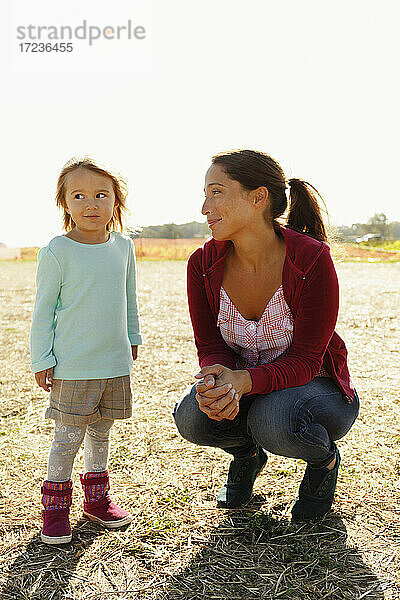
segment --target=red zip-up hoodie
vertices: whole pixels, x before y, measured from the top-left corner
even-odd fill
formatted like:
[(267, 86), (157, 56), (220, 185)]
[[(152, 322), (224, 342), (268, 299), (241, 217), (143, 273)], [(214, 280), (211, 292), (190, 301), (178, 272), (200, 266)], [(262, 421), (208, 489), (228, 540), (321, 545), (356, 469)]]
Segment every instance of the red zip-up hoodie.
[[(286, 354), (269, 363), (247, 369), (252, 379), (252, 393), (268, 394), (273, 391), (306, 384), (316, 376), (322, 365), (339, 387), (348, 403), (353, 401), (354, 391), (347, 364), (347, 352), (344, 342), (335, 331), (339, 304), (339, 290), (337, 277), (327, 244), (288, 228), (280, 227), (276, 230), (284, 237), (286, 244), (286, 255), (283, 267), (282, 280), (283, 293), (294, 319), (294, 330), (292, 343)], [(224, 341), (217, 325), (217, 321), (225, 259), (232, 242), (228, 241), (217, 241), (211, 237), (189, 257), (187, 275), (188, 302), (200, 367), (221, 364), (236, 371), (235, 353)]]

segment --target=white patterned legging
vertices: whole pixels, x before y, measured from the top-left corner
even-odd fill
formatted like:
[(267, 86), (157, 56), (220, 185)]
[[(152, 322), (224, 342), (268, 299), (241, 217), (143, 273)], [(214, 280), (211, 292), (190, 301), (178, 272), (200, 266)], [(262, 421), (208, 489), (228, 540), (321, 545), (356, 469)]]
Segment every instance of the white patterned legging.
[(109, 448), (109, 436), (111, 427), (114, 422), (112, 419), (102, 419), (92, 424), (80, 426), (62, 424), (57, 422), (55, 424), (54, 437), (49, 454), (47, 480), (54, 482), (61, 482), (69, 480), (71, 477), (74, 459), (84, 440), (84, 463), (85, 473), (90, 472), (101, 472), (107, 469), (107, 465)]

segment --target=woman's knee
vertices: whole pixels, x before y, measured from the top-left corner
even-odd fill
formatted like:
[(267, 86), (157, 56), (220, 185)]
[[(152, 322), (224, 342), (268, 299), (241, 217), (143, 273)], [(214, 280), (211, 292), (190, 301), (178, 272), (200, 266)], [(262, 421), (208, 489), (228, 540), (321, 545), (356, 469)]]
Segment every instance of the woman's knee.
[(314, 380), (308, 384), (284, 390), (277, 391), (267, 395), (260, 395), (253, 403), (248, 414), (248, 427), (255, 441), (266, 449), (278, 454), (295, 457), (297, 453), (305, 448), (317, 448), (326, 449), (331, 447), (332, 440), (339, 439), (345, 435), (354, 421), (358, 411), (358, 406), (349, 406), (342, 397), (334, 382)]
[(248, 426), (248, 431), (256, 443), (271, 452), (276, 454), (295, 455), (297, 443), (296, 434), (294, 427), (294, 422), (287, 410), (279, 411), (279, 404), (274, 397), (274, 392), (268, 395), (261, 395), (254, 400), (249, 410), (247, 422)]
[(303, 386), (299, 386), (273, 392), (267, 395), (260, 395), (253, 403), (248, 414), (248, 428), (256, 442), (270, 452), (288, 457), (301, 458), (304, 453), (305, 446), (326, 447), (330, 446), (329, 434), (323, 426), (315, 421), (313, 413), (310, 409), (309, 400)]
[(210, 446), (218, 446), (218, 440), (214, 428), (217, 422), (212, 421), (207, 415), (200, 410), (196, 397), (196, 384), (187, 389), (181, 398), (174, 407), (173, 415), (178, 431), (183, 438), (195, 444)]
[(185, 390), (184, 394), (176, 404), (173, 411), (173, 415), (178, 431), (183, 438), (194, 443), (199, 443), (200, 432), (202, 428), (201, 423), (203, 414), (200, 410), (196, 398), (196, 386), (194, 385)]

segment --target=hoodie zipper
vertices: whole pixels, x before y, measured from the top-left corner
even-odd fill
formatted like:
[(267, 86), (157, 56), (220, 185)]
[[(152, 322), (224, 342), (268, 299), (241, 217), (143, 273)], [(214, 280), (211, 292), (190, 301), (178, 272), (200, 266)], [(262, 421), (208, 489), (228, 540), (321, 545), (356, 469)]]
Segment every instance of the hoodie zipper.
[(299, 302), (300, 296), (304, 286), (305, 278), (306, 280), (306, 275), (303, 275), (297, 285), (294, 296), (292, 306), (294, 310), (292, 311), (291, 311), (293, 315), (293, 319), (295, 319), (297, 315), (298, 304)]
[[(216, 314), (218, 312), (216, 304), (216, 299), (211, 285), (209, 279), (209, 272), (213, 271), (221, 260), (225, 261), (229, 248), (228, 248), (224, 254), (218, 258), (218, 260), (209, 267), (207, 269), (204, 263), (204, 254), (202, 256), (202, 261), (203, 277), (205, 282), (207, 282), (209, 292), (213, 300), (213, 304), (216, 310)], [(204, 253), (204, 249), (203, 248), (203, 253)]]
[(206, 284), (207, 284), (208, 290), (213, 299), (214, 307), (215, 305), (215, 297), (211, 286), (209, 281), (207, 272), (205, 272), (204, 274), (203, 272), (203, 277)]
[(295, 318), (297, 314), (298, 305), (305, 281), (308, 274), (312, 269), (318, 259), (321, 255), (323, 251), (324, 247), (322, 244), (319, 251), (310, 265), (308, 266), (306, 271), (302, 273), (300, 272), (299, 274), (301, 278), (297, 286), (294, 294), (292, 308), (293, 306), (294, 312), (292, 310), (293, 318)]

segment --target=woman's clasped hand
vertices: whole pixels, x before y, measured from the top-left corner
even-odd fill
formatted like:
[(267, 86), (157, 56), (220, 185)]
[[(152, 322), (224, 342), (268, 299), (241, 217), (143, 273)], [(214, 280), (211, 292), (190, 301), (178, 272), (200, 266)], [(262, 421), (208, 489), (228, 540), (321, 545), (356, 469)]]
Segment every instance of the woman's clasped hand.
[(199, 408), (203, 412), (210, 418), (219, 421), (224, 419), (233, 420), (239, 412), (239, 403), (242, 395), (251, 391), (252, 383), (251, 376), (247, 370), (233, 370), (221, 365), (218, 364), (210, 366), (204, 367), (194, 377), (203, 379), (196, 386), (196, 398), (199, 404)]

